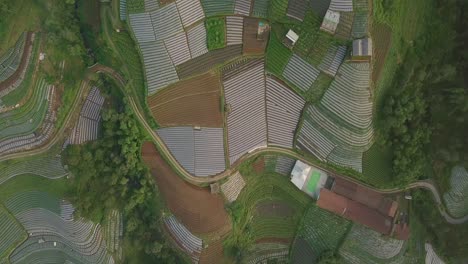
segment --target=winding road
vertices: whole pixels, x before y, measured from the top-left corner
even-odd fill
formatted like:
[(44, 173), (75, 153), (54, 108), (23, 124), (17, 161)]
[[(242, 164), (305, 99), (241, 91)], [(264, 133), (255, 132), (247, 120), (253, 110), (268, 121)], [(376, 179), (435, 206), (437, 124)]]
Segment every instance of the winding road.
[[(132, 97), (128, 97), (130, 105), (138, 119), (153, 140), (160, 152), (165, 156), (167, 160), (179, 173), (187, 181), (197, 185), (203, 185), (215, 182), (231, 175), (242, 162), (259, 154), (266, 153), (273, 153), (286, 155), (302, 161), (308, 164), (327, 172), (335, 177), (339, 177), (371, 189), (382, 194), (391, 194), (400, 193), (412, 189), (425, 189), (431, 192), (438, 208), (441, 214), (449, 224), (462, 224), (468, 221), (468, 215), (462, 218), (455, 218), (451, 216), (446, 212), (439, 192), (435, 186), (431, 181), (417, 181), (408, 185), (406, 188), (383, 189), (379, 189), (361, 182), (351, 177), (333, 172), (316, 164), (310, 160), (305, 160), (303, 156), (289, 149), (277, 147), (267, 147), (255, 150), (242, 156), (234, 165), (234, 167), (226, 170), (219, 174), (208, 177), (197, 177), (192, 175), (184, 169), (171, 153), (157, 133), (152, 129), (145, 119), (143, 114), (141, 114), (135, 101)], [(101, 72), (107, 73), (120, 83), (121, 87), (126, 87), (126, 81), (122, 76), (112, 69), (101, 65)]]
[(238, 169), (238, 167), (242, 162), (262, 153), (272, 153), (286, 155), (317, 167), (335, 177), (339, 177), (368, 188), (382, 194), (394, 194), (404, 192), (411, 189), (425, 189), (430, 191), (442, 216), (451, 224), (462, 224), (468, 221), (468, 215), (462, 218), (454, 218), (447, 213), (442, 202), (441, 196), (435, 185), (430, 181), (418, 181), (410, 184), (405, 188), (379, 189), (359, 181), (351, 177), (334, 172), (320, 166), (310, 159), (305, 159), (305, 157), (289, 149), (277, 147), (267, 147), (255, 150), (242, 156), (233, 166), (219, 174), (208, 177), (197, 177), (192, 175), (184, 169), (171, 153), (157, 133), (150, 126), (139, 109), (138, 105), (133, 97), (129, 96), (125, 88), (127, 85), (125, 78), (112, 68), (98, 64), (96, 64), (88, 68), (87, 76), (81, 83), (78, 93), (68, 114), (62, 126), (52, 137), (47, 143), (35, 149), (23, 152), (15, 153), (0, 157), (0, 161), (2, 161), (35, 155), (43, 153), (47, 151), (59, 141), (65, 130), (70, 124), (74, 111), (78, 106), (84, 93), (89, 87), (89, 77), (95, 73), (105, 73), (119, 83), (122, 91), (127, 97), (130, 105), (137, 118), (143, 127), (151, 137), (157, 148), (175, 170), (177, 170), (179, 175), (189, 182), (196, 185), (206, 185), (220, 180), (229, 176)]

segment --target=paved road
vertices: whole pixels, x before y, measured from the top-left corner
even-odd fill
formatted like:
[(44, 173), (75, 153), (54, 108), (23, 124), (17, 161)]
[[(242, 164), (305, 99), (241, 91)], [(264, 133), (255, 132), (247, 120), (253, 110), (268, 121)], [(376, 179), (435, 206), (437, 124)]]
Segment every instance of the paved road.
[[(304, 160), (303, 156), (291, 150), (278, 147), (267, 147), (260, 149), (258, 149), (243, 156), (236, 162), (232, 168), (226, 170), (219, 174), (208, 177), (197, 177), (192, 175), (184, 169), (171, 153), (162, 140), (149, 125), (139, 110), (135, 100), (131, 97), (129, 97), (129, 103), (140, 122), (152, 138), (161, 153), (165, 156), (167, 160), (179, 173), (185, 180), (197, 185), (204, 185), (215, 182), (231, 175), (242, 162), (256, 155), (263, 153), (270, 153), (281, 154), (289, 156), (319, 168), (335, 177), (339, 177), (371, 189), (382, 194), (394, 194), (403, 192), (412, 189), (425, 189), (431, 192), (441, 214), (449, 224), (461, 224), (468, 221), (468, 215), (462, 218), (454, 218), (446, 212), (439, 193), (434, 184), (430, 181), (418, 181), (410, 184), (405, 188), (379, 189), (363, 183), (351, 177), (333, 172), (316, 164), (310, 160)], [(126, 83), (125, 79), (112, 69), (101, 65), (100, 70), (110, 75), (121, 84), (121, 87), (125, 87)]]
[[(454, 218), (445, 211), (440, 195), (434, 184), (430, 181), (418, 181), (410, 184), (405, 188), (381, 189), (376, 188), (361, 182), (351, 177), (331, 171), (316, 164), (311, 160), (305, 160), (303, 156), (291, 150), (278, 147), (267, 147), (256, 150), (246, 154), (237, 161), (232, 168), (226, 170), (219, 174), (208, 177), (197, 177), (192, 175), (184, 169), (171, 153), (157, 133), (153, 130), (144, 117), (133, 97), (127, 96), (131, 107), (137, 118), (151, 137), (158, 149), (174, 169), (178, 171), (179, 175), (189, 182), (196, 185), (206, 185), (215, 182), (231, 175), (243, 161), (262, 153), (273, 153), (286, 155), (317, 167), (335, 177), (339, 177), (371, 189), (382, 194), (391, 194), (400, 193), (412, 189), (424, 189), (429, 190), (432, 194), (440, 212), (447, 222), (453, 224), (461, 224), (468, 221), (468, 215), (462, 218)], [(12, 154), (0, 157), (0, 161), (39, 154), (47, 151), (59, 140), (70, 120), (74, 109), (77, 107), (84, 92), (89, 86), (88, 78), (85, 78), (80, 87), (80, 89), (68, 116), (67, 116), (63, 125), (48, 143), (36, 149), (30, 151)], [(89, 68), (88, 76), (94, 73), (105, 73), (112, 77), (119, 83), (122, 90), (126, 95), (125, 88), (128, 82), (116, 71), (106, 66), (96, 64)]]

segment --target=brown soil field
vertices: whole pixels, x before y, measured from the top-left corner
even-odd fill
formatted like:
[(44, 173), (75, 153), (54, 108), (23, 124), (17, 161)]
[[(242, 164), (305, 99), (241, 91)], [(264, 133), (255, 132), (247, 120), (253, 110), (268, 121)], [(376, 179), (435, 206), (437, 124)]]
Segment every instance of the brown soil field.
[(225, 259), (224, 254), (222, 241), (223, 240), (219, 239), (214, 241), (209, 242), (208, 246), (202, 250), (200, 257), (199, 263), (202, 264), (212, 264), (225, 263), (229, 262)]
[(227, 61), (231, 60), (241, 55), (242, 55), (242, 45), (233, 45), (220, 49), (216, 49), (183, 63), (177, 67), (177, 72), (180, 79), (184, 79), (194, 75), (202, 74), (219, 65), (223, 64)]
[(269, 37), (269, 30), (261, 40), (257, 39), (258, 22), (262, 20), (260, 19), (254, 18), (250, 18), (244, 17), (243, 45), (243, 54), (263, 54), (265, 50)]
[(221, 98), (220, 79), (218, 75), (212, 72), (211, 72), (189, 79), (177, 83), (149, 97), (148, 98), (148, 105), (153, 116), (161, 126), (191, 126), (214, 127), (222, 127), (223, 123), (223, 119), (221, 111)]
[(145, 163), (150, 169), (152, 175), (154, 176), (160, 192), (165, 201), (167, 206), (176, 217), (192, 232), (196, 234), (206, 234), (218, 231), (231, 225), (228, 214), (224, 208), (224, 202), (222, 197), (218, 194), (211, 194), (208, 188), (202, 188), (194, 186), (186, 182), (179, 177), (166, 162), (158, 152), (153, 143), (149, 142), (145, 142), (142, 147), (142, 157)]
[(270, 202), (266, 201), (267, 202), (262, 202), (256, 205), (256, 212), (259, 216), (264, 217), (280, 217), (284, 218), (292, 216), (295, 212), (296, 211), (292, 208), (286, 203), (279, 201), (274, 202)]
[(260, 157), (252, 164), (253, 170), (256, 174), (260, 174), (264, 172), (265, 164), (265, 162), (264, 157)]
[(391, 29), (387, 26), (383, 24), (378, 24), (376, 23), (371, 26), (371, 34), (373, 42), (373, 61), (372, 78), (372, 82), (375, 84), (378, 80), (384, 66), (386, 57), (390, 48), (392, 42), (392, 38)]
[[(21, 56), (21, 60), (18, 69), (8, 78), (2, 82), (0, 84), (0, 91), (7, 89), (16, 82), (21, 75), (23, 71), (25, 71), (28, 65), (27, 61), (28, 55), (27, 57), (27, 53), (32, 52), (32, 32), (28, 32), (26, 38), (24, 47), (23, 52)], [(31, 60), (35, 59), (36, 58), (31, 58)]]

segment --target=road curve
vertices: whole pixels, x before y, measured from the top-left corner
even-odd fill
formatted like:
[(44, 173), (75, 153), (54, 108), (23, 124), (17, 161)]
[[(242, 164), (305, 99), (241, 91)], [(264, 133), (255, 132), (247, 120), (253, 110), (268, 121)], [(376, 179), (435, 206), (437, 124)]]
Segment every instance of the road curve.
[[(451, 216), (445, 211), (440, 194), (434, 184), (430, 181), (418, 181), (410, 184), (404, 188), (379, 189), (359, 181), (351, 177), (334, 172), (317, 164), (312, 159), (306, 159), (301, 155), (289, 149), (277, 147), (267, 147), (255, 150), (242, 156), (234, 165), (234, 167), (228, 169), (219, 174), (208, 177), (197, 177), (192, 175), (184, 169), (171, 153), (157, 133), (153, 130), (144, 117), (133, 97), (127, 96), (130, 105), (138, 120), (150, 136), (160, 152), (163, 155), (173, 168), (177, 170), (179, 175), (189, 182), (196, 185), (204, 185), (216, 182), (231, 175), (242, 162), (259, 154), (266, 153), (272, 153), (286, 155), (314, 166), (326, 172), (335, 177), (339, 177), (368, 188), (382, 194), (394, 194), (403, 192), (412, 189), (425, 189), (431, 192), (441, 214), (449, 224), (462, 224), (468, 221), (468, 215), (461, 218), (455, 218)], [(69, 124), (73, 111), (78, 105), (83, 94), (89, 86), (89, 76), (94, 73), (104, 73), (108, 75), (118, 82), (123, 93), (127, 95), (125, 89), (127, 82), (118, 72), (111, 68), (100, 64), (96, 64), (88, 68), (87, 76), (80, 85), (80, 89), (66, 118), (61, 128), (55, 133), (50, 141), (38, 148), (28, 151), (10, 154), (0, 157), (0, 161), (40, 154), (49, 150), (53, 145), (57, 143), (66, 128)]]
[[(277, 147), (265, 147), (251, 152), (244, 155), (235, 163), (233, 168), (230, 168), (217, 175), (206, 177), (197, 177), (192, 175), (184, 169), (171, 153), (157, 133), (149, 125), (140, 111), (133, 97), (128, 96), (130, 105), (137, 118), (151, 137), (161, 154), (165, 156), (167, 160), (179, 173), (186, 181), (196, 185), (205, 185), (215, 182), (231, 175), (243, 161), (262, 153), (273, 153), (286, 155), (302, 161), (310, 165), (312, 165), (336, 177), (339, 177), (368, 188), (382, 194), (394, 194), (403, 192), (412, 189), (425, 189), (431, 192), (433, 196), (439, 211), (449, 224), (462, 224), (468, 221), (468, 215), (461, 218), (455, 218), (447, 213), (443, 204), (439, 192), (432, 181), (417, 181), (408, 185), (407, 187), (403, 188), (379, 189), (359, 181), (351, 177), (331, 171), (318, 165), (309, 159), (306, 159), (301, 155), (289, 149)], [(126, 81), (118, 72), (108, 67), (100, 65), (100, 72), (106, 73), (119, 82), (122, 88), (126, 86)]]

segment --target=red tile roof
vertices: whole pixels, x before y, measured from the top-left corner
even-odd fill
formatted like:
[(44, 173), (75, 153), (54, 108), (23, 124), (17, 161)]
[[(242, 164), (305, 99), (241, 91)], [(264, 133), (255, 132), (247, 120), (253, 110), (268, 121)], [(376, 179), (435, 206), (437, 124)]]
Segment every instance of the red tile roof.
[(358, 202), (352, 200), (322, 187), (317, 204), (319, 207), (337, 214), (350, 220), (364, 225), (380, 233), (388, 235), (390, 234), (392, 226), (392, 218), (382, 214), (378, 211)]

